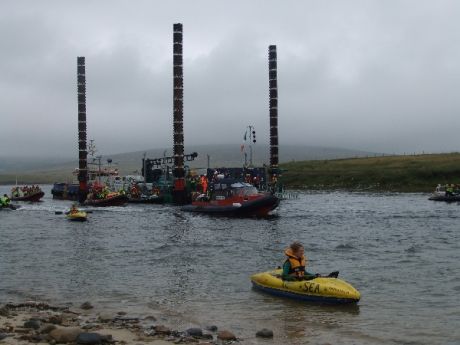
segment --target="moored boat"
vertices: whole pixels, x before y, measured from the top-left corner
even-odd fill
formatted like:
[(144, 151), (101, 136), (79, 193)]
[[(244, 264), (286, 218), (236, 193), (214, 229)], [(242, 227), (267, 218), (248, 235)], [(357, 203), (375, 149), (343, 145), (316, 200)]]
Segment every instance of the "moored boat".
[(265, 217), (279, 205), (279, 198), (272, 194), (267, 192), (259, 192), (253, 185), (235, 180), (231, 179), (221, 179), (212, 184), (209, 192), (209, 196), (202, 194), (194, 201), (189, 205), (182, 206), (182, 211), (221, 215), (236, 216), (250, 216)]
[(350, 284), (340, 279), (331, 277), (318, 277), (310, 280), (294, 281), (283, 281), (281, 278), (282, 269), (279, 269), (271, 271), (258, 273), (251, 276), (251, 280), (254, 288), (261, 291), (277, 296), (291, 298), (299, 300), (323, 303), (332, 304), (338, 304), (357, 303), (360, 299), (360, 293)]

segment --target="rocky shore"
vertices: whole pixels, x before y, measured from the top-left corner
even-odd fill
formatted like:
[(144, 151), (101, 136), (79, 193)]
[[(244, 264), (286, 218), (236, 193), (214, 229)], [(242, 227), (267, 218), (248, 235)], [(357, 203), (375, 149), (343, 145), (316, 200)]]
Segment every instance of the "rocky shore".
[[(163, 317), (160, 323), (154, 315), (147, 315), (143, 316), (133, 315), (121, 310), (113, 313), (104, 311), (96, 310), (91, 303), (86, 302), (77, 307), (62, 307), (33, 301), (15, 304), (10, 303), (0, 307), (0, 344), (88, 344), (127, 344), (142, 345), (195, 344), (200, 345), (244, 343), (242, 339), (238, 339), (233, 333), (227, 330), (220, 330), (213, 324), (203, 328), (193, 328), (177, 330), (164, 323)], [(271, 338), (274, 334), (269, 330), (262, 330), (257, 333), (257, 337)]]

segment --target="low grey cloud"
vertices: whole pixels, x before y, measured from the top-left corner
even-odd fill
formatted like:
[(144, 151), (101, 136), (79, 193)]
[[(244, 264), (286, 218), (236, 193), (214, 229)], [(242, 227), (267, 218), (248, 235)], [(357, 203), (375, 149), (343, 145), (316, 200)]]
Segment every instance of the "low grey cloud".
[(4, 144), (0, 146), (0, 156), (11, 155), (75, 156), (76, 146), (77, 107), (76, 102), (76, 56), (85, 56), (87, 63), (88, 136), (95, 139), (101, 152), (112, 153), (172, 146), (172, 23), (184, 22), (185, 144), (240, 143), (245, 126), (251, 124), (256, 127), (259, 142), (268, 142), (268, 87), (267, 50), (269, 43), (278, 45), (280, 144), (299, 144), (347, 148), (381, 152), (433, 152), (458, 150), (457, 134), (460, 123), (457, 91), (460, 85), (460, 33), (458, 19), (460, 3), (453, 1), (327, 1), (180, 1), (172, 2), (150, 1), (7, 1), (0, 2), (0, 135)]

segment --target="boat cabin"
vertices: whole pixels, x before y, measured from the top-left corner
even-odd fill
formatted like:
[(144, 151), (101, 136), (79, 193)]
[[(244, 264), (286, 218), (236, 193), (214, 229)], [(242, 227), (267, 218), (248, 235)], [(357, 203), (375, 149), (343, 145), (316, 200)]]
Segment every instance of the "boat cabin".
[(211, 184), (210, 188), (211, 196), (211, 200), (225, 200), (230, 198), (241, 197), (247, 200), (250, 195), (256, 195), (259, 193), (256, 187), (248, 183), (242, 182), (236, 180), (230, 179), (222, 179)]

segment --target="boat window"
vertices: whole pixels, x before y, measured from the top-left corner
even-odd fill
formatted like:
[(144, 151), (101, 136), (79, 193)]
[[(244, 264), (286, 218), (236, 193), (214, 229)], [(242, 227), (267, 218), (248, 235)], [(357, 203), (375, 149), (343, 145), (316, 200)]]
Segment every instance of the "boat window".
[(249, 186), (249, 187), (238, 188), (234, 188), (233, 191), (234, 195), (243, 196), (253, 195), (258, 193), (257, 189), (254, 187), (250, 185)]

